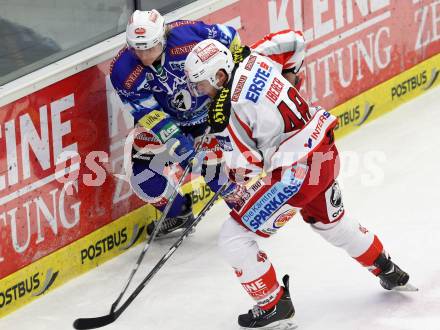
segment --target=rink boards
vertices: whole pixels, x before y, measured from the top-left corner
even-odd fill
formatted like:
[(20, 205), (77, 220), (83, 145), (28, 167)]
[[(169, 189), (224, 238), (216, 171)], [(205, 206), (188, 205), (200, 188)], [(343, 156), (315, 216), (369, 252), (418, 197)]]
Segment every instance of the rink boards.
[(336, 136), (341, 137), (346, 135), (359, 128), (366, 123), (375, 119), (393, 110), (402, 104), (420, 95), (426, 91), (433, 88), (439, 84), (440, 76), (440, 54), (423, 62), (385, 82), (332, 109), (331, 112), (338, 117), (339, 123), (336, 129)]
[[(109, 81), (110, 60), (125, 42), (122, 34), (117, 36), (0, 88), (0, 231), (2, 242), (0, 249), (0, 317), (36, 299), (70, 279), (87, 271), (120, 254), (145, 239), (145, 226), (159, 215), (157, 211), (136, 197), (131, 190), (122, 167), (127, 133), (131, 128), (121, 103)], [(255, 6), (255, 0), (211, 0), (196, 2), (168, 15), (168, 19), (202, 19), (209, 23), (221, 22), (238, 28), (244, 43), (251, 44), (265, 34), (290, 27), (303, 31), (307, 42), (307, 55), (301, 72), (304, 82), (301, 92), (309, 102), (323, 106), (338, 116), (339, 124), (336, 133), (338, 137), (344, 136), (437, 85), (440, 67), (439, 0), (398, 1), (391, 0), (371, 1), (320, 2), (301, 0), (261, 1), (262, 6)], [(197, 180), (198, 189), (186, 188), (198, 208), (213, 194)], [(82, 159), (76, 163), (68, 163), (66, 169), (58, 166), (64, 162), (58, 158), (65, 151), (76, 151)], [(103, 173), (104, 183), (96, 185), (94, 174)], [(65, 174), (73, 175), (73, 180), (64, 180)]]
[[(0, 317), (5, 315), (75, 277), (119, 255), (129, 248), (145, 240), (145, 226), (156, 216), (154, 208), (148, 205), (138, 209), (61, 249), (45, 257), (9, 276), (0, 281)], [(340, 123), (337, 129), (337, 136), (342, 137), (358, 129), (363, 125), (391, 111), (403, 103), (438, 85), (440, 80), (438, 78), (440, 70), (440, 55), (437, 55), (405, 72), (333, 109), (332, 113), (339, 117)], [(190, 184), (186, 185), (184, 191), (192, 192), (197, 212), (212, 194), (200, 179), (195, 181), (196, 189), (191, 189)]]
[[(109, 224), (43, 258), (0, 280), (0, 318), (20, 307), (38, 298), (50, 290), (60, 286), (71, 279), (94, 268), (146, 240), (146, 226), (161, 214), (150, 204), (137, 209)], [(191, 195), (195, 204), (194, 209), (197, 214), (203, 206), (205, 201), (213, 195), (212, 191), (199, 178), (183, 186), (183, 192)]]

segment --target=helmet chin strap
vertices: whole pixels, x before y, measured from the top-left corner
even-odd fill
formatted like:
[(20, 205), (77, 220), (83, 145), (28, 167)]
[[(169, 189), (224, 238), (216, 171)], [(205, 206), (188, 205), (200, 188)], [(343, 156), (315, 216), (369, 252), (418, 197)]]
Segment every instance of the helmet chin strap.
[(223, 85), (219, 86), (218, 87), (219, 79), (216, 79), (216, 80), (215, 84), (210, 84), (215, 88), (217, 89), (215, 90), (220, 90), (224, 88), (225, 86), (229, 81), (229, 77), (228, 75), (228, 79), (225, 81)]
[[(158, 64), (159, 60), (160, 62), (160, 66), (164, 67), (165, 57), (165, 47), (167, 46), (163, 45), (162, 50), (162, 51), (158, 57), (154, 60), (153, 64), (154, 68), (156, 65), (154, 64)], [(164, 42), (165, 44), (165, 41)]]
[(166, 42), (166, 38), (164, 35), (162, 45), (162, 55), (165, 51), (166, 47), (167, 40)]
[(216, 90), (220, 90), (224, 87), (223, 86), (219, 86), (218, 83), (219, 83), (219, 79), (217, 78), (216, 78), (213, 84), (212, 79), (207, 80), (209, 81), (211, 86), (213, 86)]
[(161, 65), (162, 67), (165, 61), (165, 55), (164, 57), (165, 53), (166, 45), (166, 40), (164, 36), (162, 44), (162, 51), (156, 60), (157, 61), (160, 57), (161, 61)]
[(218, 79), (215, 85), (212, 86), (217, 90), (220, 90), (224, 87), (222, 86), (218, 86)]
[(162, 52), (159, 57), (160, 57), (161, 61), (161, 66), (164, 66), (165, 60), (165, 47), (164, 47)]

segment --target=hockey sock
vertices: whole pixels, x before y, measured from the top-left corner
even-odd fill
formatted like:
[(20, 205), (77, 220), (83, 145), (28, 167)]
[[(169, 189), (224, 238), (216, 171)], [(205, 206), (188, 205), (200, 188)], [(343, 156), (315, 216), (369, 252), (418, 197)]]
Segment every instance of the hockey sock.
[(242, 286), (247, 292), (256, 302), (258, 306), (262, 309), (267, 310), (271, 308), (277, 304), (282, 295), (284, 291), (283, 289), (279, 284), (276, 278), (276, 273), (273, 266), (271, 264), (269, 269), (266, 273), (252, 281), (248, 282), (241, 282)]
[(355, 259), (365, 267), (367, 267), (370, 272), (377, 276), (382, 270), (379, 268), (375, 266), (375, 262), (381, 254), (383, 251), (383, 246), (381, 242), (376, 235), (374, 235), (374, 239), (372, 243), (368, 249), (363, 254), (359, 256), (354, 258)]

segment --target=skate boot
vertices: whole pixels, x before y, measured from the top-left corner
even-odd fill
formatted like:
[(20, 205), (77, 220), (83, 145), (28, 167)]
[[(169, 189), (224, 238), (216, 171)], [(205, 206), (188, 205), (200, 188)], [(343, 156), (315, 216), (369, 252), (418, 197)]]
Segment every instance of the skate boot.
[[(183, 209), (181, 214), (175, 217), (165, 218), (161, 225), (161, 227), (158, 232), (156, 237), (162, 237), (171, 233), (181, 228), (184, 229), (188, 228), (193, 222), (195, 219), (194, 215), (192, 211), (192, 201), (189, 195), (185, 195), (186, 199), (186, 202)], [(147, 231), (148, 235), (151, 235), (157, 225), (158, 220), (151, 222), (147, 227)]]
[(239, 315), (238, 322), (242, 329), (260, 329), (283, 330), (295, 329), (297, 326), (293, 319), (295, 312), (290, 296), (289, 289), (289, 276), (285, 275), (283, 278), (284, 288), (284, 293), (276, 305), (272, 308), (268, 310), (264, 310), (257, 306), (256, 306), (246, 314)]
[(382, 253), (375, 261), (374, 265), (381, 270), (378, 276), (380, 279), (380, 283), (383, 288), (387, 290), (399, 290), (399, 288), (406, 288), (409, 280), (409, 275), (394, 263), (390, 260), (392, 259), (384, 253)]

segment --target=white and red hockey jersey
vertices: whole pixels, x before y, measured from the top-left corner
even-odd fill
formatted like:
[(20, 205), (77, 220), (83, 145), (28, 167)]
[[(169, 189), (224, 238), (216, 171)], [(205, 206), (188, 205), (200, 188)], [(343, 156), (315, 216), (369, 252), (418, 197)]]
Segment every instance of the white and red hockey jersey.
[(250, 48), (255, 52), (268, 57), (276, 63), (281, 65), (283, 71), (291, 71), (295, 73), (298, 73), (304, 60), (306, 45), (303, 35), (300, 31), (295, 31), (290, 29), (286, 29), (278, 32), (269, 34), (260, 40), (253, 44)]
[[(328, 141), (328, 132), (337, 125), (337, 118), (321, 108), (311, 108), (294, 87), (282, 76), (281, 71), (282, 64), (253, 51), (234, 70), (227, 86), (220, 91), (211, 106), (210, 113), (210, 124), (218, 132), (216, 135), (223, 150), (226, 164), (232, 180), (240, 183), (263, 172), (270, 172), (277, 168), (290, 166), (301, 160), (308, 159), (312, 154), (324, 141)], [(228, 122), (226, 128), (218, 129), (215, 123)], [(229, 121), (223, 120), (229, 116)]]

